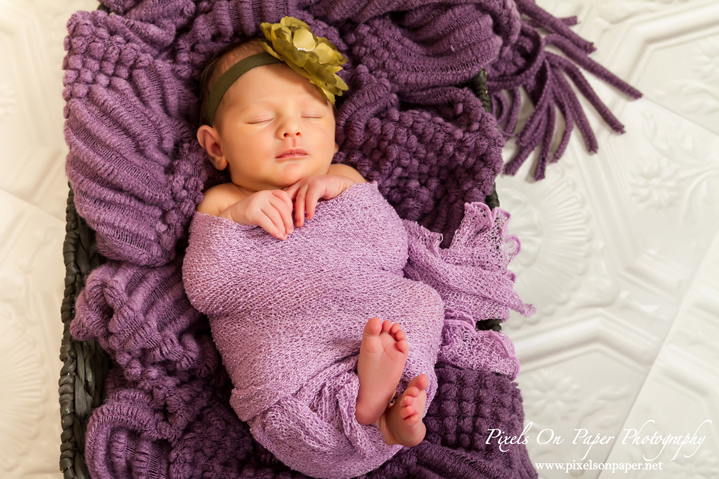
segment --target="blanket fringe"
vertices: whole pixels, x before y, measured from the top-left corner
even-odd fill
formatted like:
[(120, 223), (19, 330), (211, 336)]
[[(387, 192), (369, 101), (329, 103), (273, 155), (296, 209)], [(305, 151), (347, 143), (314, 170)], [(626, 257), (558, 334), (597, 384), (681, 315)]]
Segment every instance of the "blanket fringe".
[[(599, 98), (581, 72), (579, 66), (636, 100), (642, 96), (640, 92), (588, 57), (595, 49), (592, 43), (581, 38), (568, 28), (578, 23), (576, 17), (556, 18), (539, 7), (531, 0), (516, 0), (518, 11), (530, 18), (523, 19), (519, 36), (513, 48), (504, 53), (510, 56), (503, 64), (513, 70), (498, 71), (493, 65), (488, 67), (487, 85), (491, 101), (491, 111), (496, 117), (505, 137), (516, 137), (517, 150), (514, 156), (502, 169), (505, 174), (514, 175), (531, 153), (541, 144), (539, 157), (534, 174), (534, 180), (544, 179), (547, 163), (555, 163), (564, 153), (571, 133), (576, 123), (590, 152), (597, 152), (597, 140), (575, 92), (564, 75), (569, 77), (583, 96), (588, 100), (608, 125), (616, 132), (623, 133), (624, 127)], [(524, 87), (534, 105), (534, 109), (519, 133), (515, 133), (521, 102), (520, 87)], [(554, 136), (557, 108), (566, 120), (566, 127), (559, 145), (550, 158), (550, 150)], [(547, 45), (554, 45), (568, 58), (546, 51)], [(543, 37), (537, 29), (541, 27), (550, 33)], [(502, 91), (507, 90), (509, 94), (509, 101)]]

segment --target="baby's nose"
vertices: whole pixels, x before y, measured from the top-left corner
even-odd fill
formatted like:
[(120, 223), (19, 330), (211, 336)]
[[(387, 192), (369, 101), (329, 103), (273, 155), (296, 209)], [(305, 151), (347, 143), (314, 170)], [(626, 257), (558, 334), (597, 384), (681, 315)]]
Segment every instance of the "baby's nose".
[(279, 128), (280, 133), (282, 138), (295, 137), (301, 136), (301, 128), (299, 119), (293, 116), (287, 116), (281, 124)]

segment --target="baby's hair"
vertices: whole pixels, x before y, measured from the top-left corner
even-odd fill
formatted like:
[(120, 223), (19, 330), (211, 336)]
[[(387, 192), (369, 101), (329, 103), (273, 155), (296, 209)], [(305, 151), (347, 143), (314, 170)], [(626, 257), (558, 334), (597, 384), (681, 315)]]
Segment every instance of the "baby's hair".
[[(200, 79), (200, 88), (199, 92), (200, 112), (198, 127), (202, 126), (202, 119), (204, 118), (209, 100), (210, 91), (222, 74), (239, 61), (254, 54), (264, 52), (260, 42), (260, 37), (252, 37), (238, 42), (232, 43), (215, 52), (208, 62), (201, 74)], [(215, 114), (214, 127), (221, 130), (222, 113), (226, 107), (228, 95), (224, 95), (217, 108)], [(332, 105), (333, 113), (336, 118), (336, 106)], [(280, 64), (267, 65), (272, 67)]]

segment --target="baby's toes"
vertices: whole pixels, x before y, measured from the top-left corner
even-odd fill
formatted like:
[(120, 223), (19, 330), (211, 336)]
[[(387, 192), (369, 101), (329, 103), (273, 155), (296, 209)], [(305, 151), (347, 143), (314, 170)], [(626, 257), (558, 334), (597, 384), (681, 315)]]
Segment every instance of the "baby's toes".
[(419, 394), (419, 390), (415, 387), (411, 387), (406, 389), (402, 396), (400, 402), (399, 400), (399, 405), (402, 411), (406, 408), (411, 408), (413, 411), (416, 399)]
[(419, 396), (420, 392), (419, 388), (415, 386), (409, 386), (404, 393), (404, 399), (408, 401), (407, 404), (409, 404), (413, 403), (415, 398)]
[(400, 329), (392, 334), (394, 334), (394, 337), (397, 342), (398, 341), (406, 339), (406, 335), (405, 332)]
[(396, 347), (399, 351), (405, 355), (409, 354), (408, 353), (408, 348), (409, 350), (408, 344), (406, 340), (402, 339), (402, 340), (396, 342)]
[(399, 414), (401, 419), (405, 420), (409, 418), (417, 413), (417, 411), (413, 402), (410, 403), (405, 405), (401, 407), (400, 412)]
[(373, 317), (367, 322), (362, 333), (366, 336), (377, 336), (381, 333), (383, 324), (379, 318)]
[(427, 375), (423, 373), (416, 377), (411, 380), (408, 386), (412, 387), (416, 387), (422, 390), (426, 390), (429, 384), (429, 379)]
[[(406, 415), (400, 410), (400, 415), (403, 421), (406, 426), (412, 426), (416, 424), (421, 420), (421, 416), (414, 407), (410, 407), (412, 408), (408, 408), (408, 412)], [(410, 414), (409, 409), (412, 409)]]

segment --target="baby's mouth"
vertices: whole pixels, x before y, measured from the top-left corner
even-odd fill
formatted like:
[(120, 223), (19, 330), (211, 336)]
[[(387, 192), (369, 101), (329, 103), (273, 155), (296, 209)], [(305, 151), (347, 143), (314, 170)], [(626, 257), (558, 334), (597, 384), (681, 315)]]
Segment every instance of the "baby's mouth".
[(302, 157), (307, 155), (305, 151), (301, 148), (297, 148), (295, 149), (288, 150), (281, 154), (282, 155), (277, 156), (277, 159), (289, 159)]

